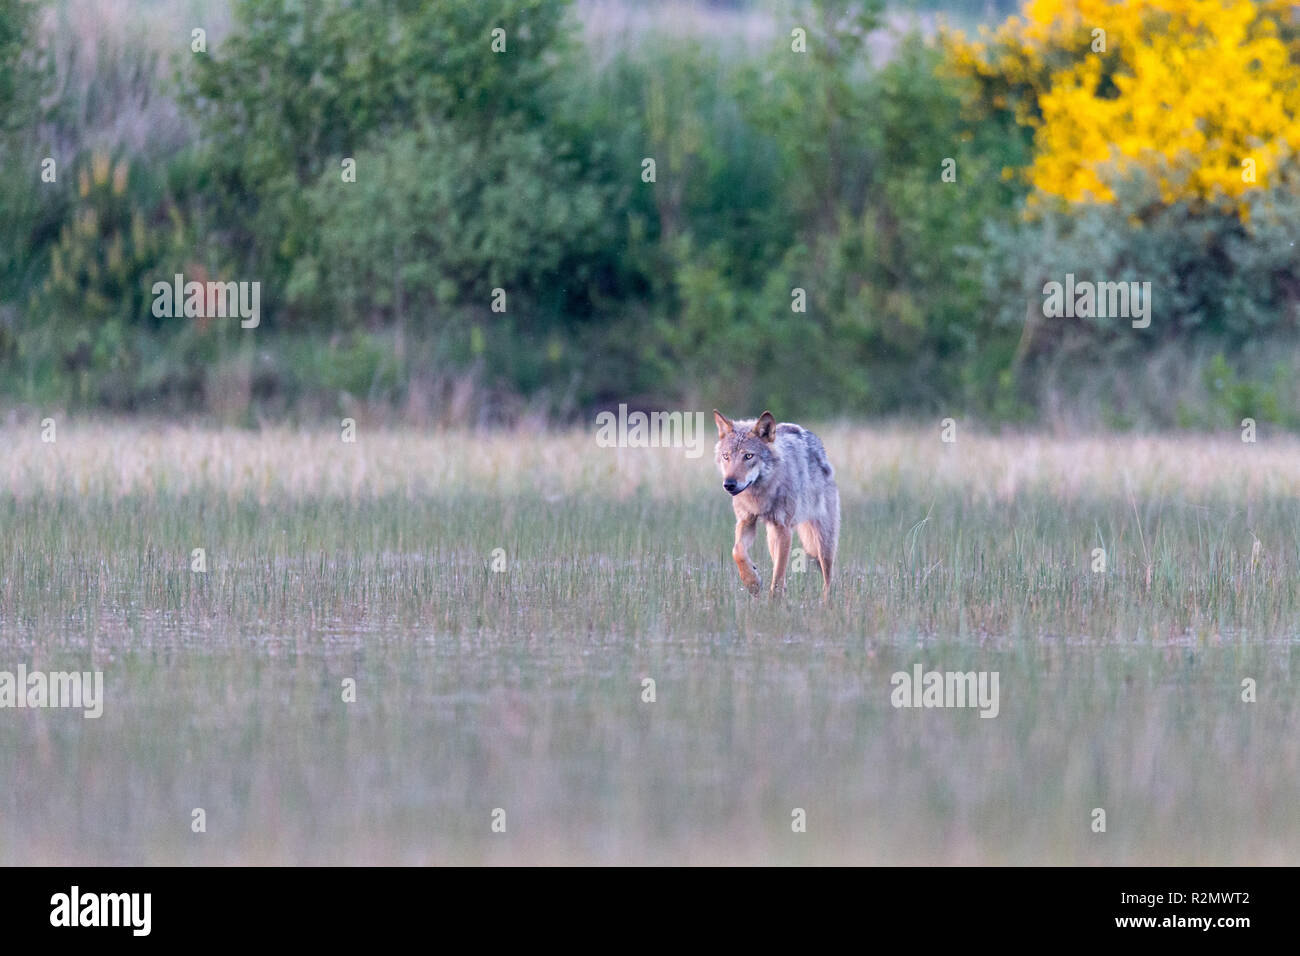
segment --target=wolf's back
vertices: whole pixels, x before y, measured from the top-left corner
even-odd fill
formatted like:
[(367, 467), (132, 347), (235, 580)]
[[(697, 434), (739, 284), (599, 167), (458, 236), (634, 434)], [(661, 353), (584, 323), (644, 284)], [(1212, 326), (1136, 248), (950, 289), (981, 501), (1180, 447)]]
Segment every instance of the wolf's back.
[(799, 443), (803, 452), (811, 463), (821, 470), (826, 478), (833, 478), (834, 470), (828, 459), (823, 445), (819, 438), (812, 432), (798, 425), (790, 423), (782, 423), (777, 426), (776, 431), (778, 435), (789, 435)]

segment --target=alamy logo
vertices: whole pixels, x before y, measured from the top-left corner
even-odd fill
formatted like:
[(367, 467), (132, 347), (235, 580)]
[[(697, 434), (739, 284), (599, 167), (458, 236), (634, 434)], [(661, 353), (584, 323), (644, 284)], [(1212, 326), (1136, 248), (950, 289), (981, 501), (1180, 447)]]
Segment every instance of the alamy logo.
[(152, 312), (154, 317), (191, 318), (241, 318), (241, 328), (256, 328), (260, 323), (260, 281), (203, 282), (195, 281), (185, 282), (182, 274), (175, 274), (173, 282), (160, 281), (154, 283), (151, 290), (154, 297)]
[(891, 677), (891, 705), (896, 708), (972, 708), (979, 707), (981, 718), (995, 718), (999, 712), (999, 672), (959, 672), (923, 671), (922, 665), (917, 663), (910, 674), (904, 671), (895, 672)]
[(130, 927), (136, 937), (149, 936), (151, 929), (151, 893), (81, 893), (78, 886), (73, 885), (68, 893), (55, 893), (50, 900), (51, 906), (50, 925), (56, 927)]
[(99, 718), (103, 712), (103, 672), (57, 672), (27, 671), (25, 665), (19, 664), (16, 672), (0, 671), (0, 708), (71, 708), (84, 710), (83, 717), (88, 719)]
[(1074, 273), (1068, 273), (1064, 284), (1054, 281), (1047, 282), (1043, 289), (1044, 296), (1043, 313), (1046, 318), (1132, 318), (1132, 327), (1138, 329), (1149, 328), (1151, 317), (1152, 282), (1107, 282), (1075, 281)]
[(681, 447), (686, 449), (686, 458), (698, 458), (703, 454), (706, 438), (704, 412), (650, 412), (634, 411), (629, 414), (627, 404), (619, 404), (617, 416), (613, 411), (603, 411), (597, 414), (596, 421), (597, 428), (596, 445), (603, 448), (614, 447)]

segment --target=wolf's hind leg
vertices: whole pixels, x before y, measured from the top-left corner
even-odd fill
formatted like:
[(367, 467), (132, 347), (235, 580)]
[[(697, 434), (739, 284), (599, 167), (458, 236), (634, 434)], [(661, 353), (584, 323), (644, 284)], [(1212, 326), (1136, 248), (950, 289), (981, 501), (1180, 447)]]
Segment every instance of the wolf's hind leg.
[(783, 591), (785, 587), (785, 577), (791, 542), (791, 532), (789, 527), (784, 527), (768, 520), (767, 525), (767, 535), (769, 551), (772, 557), (774, 566), (771, 591), (774, 595)]
[(817, 532), (819, 543), (819, 561), (823, 577), (823, 601), (828, 600), (830, 592), (833, 565), (837, 551), (841, 516), (838, 489), (832, 487), (827, 502), (827, 510), (825, 520), (818, 523)]
[(833, 557), (828, 554), (819, 556), (819, 563), (823, 578), (823, 599), (829, 598), (831, 580)]
[(818, 532), (814, 522), (810, 520), (795, 526), (802, 547), (807, 557), (811, 559), (819, 559), (821, 551)]
[(817, 520), (810, 520), (797, 526), (799, 538), (807, 556), (816, 560), (823, 579), (823, 598), (829, 594), (830, 571), (833, 552), (826, 544), (827, 530)]

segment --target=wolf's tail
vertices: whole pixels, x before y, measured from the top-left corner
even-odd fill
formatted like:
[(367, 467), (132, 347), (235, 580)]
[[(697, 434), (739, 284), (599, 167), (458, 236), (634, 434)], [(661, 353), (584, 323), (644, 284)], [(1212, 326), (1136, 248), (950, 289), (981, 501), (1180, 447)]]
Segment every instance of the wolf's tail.
[(823, 444), (817, 436), (808, 431), (808, 439), (812, 454), (814, 460), (828, 479), (834, 477), (834, 470), (827, 457)]

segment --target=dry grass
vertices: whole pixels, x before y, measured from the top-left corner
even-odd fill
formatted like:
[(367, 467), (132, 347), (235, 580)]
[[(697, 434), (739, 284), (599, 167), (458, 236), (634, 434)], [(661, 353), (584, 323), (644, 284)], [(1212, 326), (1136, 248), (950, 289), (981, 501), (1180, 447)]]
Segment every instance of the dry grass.
[[(697, 862), (1294, 863), (1300, 839), (1300, 712), (1294, 685), (1300, 658), (1300, 526), (1295, 509), (1300, 443), (1270, 435), (1247, 447), (1232, 437), (1070, 438), (961, 434), (945, 446), (934, 429), (820, 428), (844, 490), (845, 528), (836, 600), (822, 608), (815, 572), (793, 575), (787, 601), (754, 600), (740, 590), (729, 558), (731, 517), (710, 461), (675, 450), (597, 448), (591, 433), (431, 434), (361, 429), (355, 446), (326, 431), (212, 429), (63, 422), (54, 445), (40, 443), (36, 423), (0, 428), (0, 667), (103, 669), (108, 702), (98, 722), (67, 712), (0, 712), (0, 862)], [(889, 676), (913, 666), (1001, 673), (1001, 715), (892, 709)], [(1092, 574), (1089, 554), (1101, 542), (1110, 556), (1106, 574)], [(508, 808), (508, 835), (489, 833), (492, 808)], [(209, 834), (189, 833), (189, 811), (208, 810)], [(1091, 834), (1089, 812), (1107, 808), (1109, 834)], [(808, 810), (809, 833), (790, 834), (790, 810)], [(342, 678), (358, 680), (358, 703), (340, 702)], [(191, 573), (192, 548), (205, 547), (210, 570)], [(1258, 681), (1259, 703), (1240, 701), (1243, 678)], [(657, 703), (640, 701), (642, 678), (657, 680)]]
[[(699, 458), (691, 459), (684, 449), (597, 449), (593, 431), (435, 432), (395, 429), (368, 432), (363, 422), (354, 445), (341, 442), (340, 431), (271, 427), (258, 431), (130, 424), (63, 424), (56, 444), (42, 443), (37, 425), (0, 427), (0, 442), (11, 451), (0, 464), (0, 478), (8, 492), (23, 499), (56, 492), (74, 480), (77, 494), (112, 498), (159, 491), (287, 498), (339, 497), (347, 499), (434, 495), (468, 487), (486, 494), (511, 495), (531, 490), (549, 494), (625, 497), (634, 494), (662, 501), (713, 490), (711, 420)], [(826, 427), (818, 430), (834, 454), (840, 486), (850, 495), (894, 495), (904, 490), (989, 503), (1009, 502), (1029, 492), (1047, 491), (1066, 502), (1091, 496), (1223, 496), (1245, 507), (1260, 497), (1300, 497), (1300, 441), (1294, 435), (1261, 433), (1257, 444), (1243, 443), (1238, 435), (1054, 436), (1038, 434), (987, 435), (960, 430), (958, 442), (944, 444), (934, 429)]]
[(45, 145), (64, 157), (85, 150), (141, 156), (163, 155), (191, 142), (197, 135), (193, 120), (184, 112), (175, 98), (174, 77), (191, 54), (191, 31), (198, 26), (206, 30), (210, 50), (230, 29), (230, 8), (224, 0), (193, 0), (176, 4), (154, 0), (61, 0), (46, 9), (42, 27), (44, 45), (50, 50), (55, 64), (53, 97), (62, 108), (57, 125), (44, 131)]

